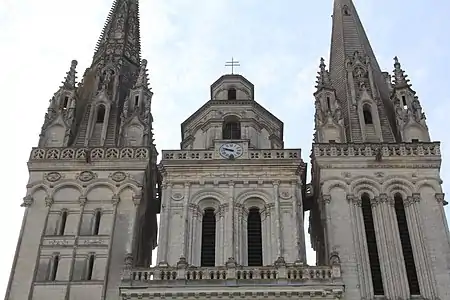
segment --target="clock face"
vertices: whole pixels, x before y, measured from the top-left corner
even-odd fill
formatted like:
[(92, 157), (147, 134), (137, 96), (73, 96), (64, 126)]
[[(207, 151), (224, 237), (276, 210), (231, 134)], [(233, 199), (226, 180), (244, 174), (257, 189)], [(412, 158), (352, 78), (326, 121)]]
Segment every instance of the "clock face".
[(242, 146), (238, 144), (234, 143), (232, 143), (222, 144), (219, 150), (220, 155), (225, 158), (237, 158), (241, 156), (242, 156), (243, 152)]

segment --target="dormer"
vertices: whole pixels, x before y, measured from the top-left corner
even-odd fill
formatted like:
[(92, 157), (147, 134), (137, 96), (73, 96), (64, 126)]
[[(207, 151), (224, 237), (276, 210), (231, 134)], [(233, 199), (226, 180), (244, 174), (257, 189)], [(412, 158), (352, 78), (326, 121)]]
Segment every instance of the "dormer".
[(234, 74), (230, 74), (221, 76), (218, 80), (211, 85), (211, 100), (254, 100), (254, 85), (241, 75)]

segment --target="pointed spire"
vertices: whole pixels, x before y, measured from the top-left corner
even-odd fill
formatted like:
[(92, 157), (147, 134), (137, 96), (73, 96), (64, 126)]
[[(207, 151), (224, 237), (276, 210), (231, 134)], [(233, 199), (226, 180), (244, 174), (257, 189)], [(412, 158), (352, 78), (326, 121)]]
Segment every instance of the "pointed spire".
[(324, 58), (321, 58), (320, 61), (320, 65), (319, 67), (320, 69), (318, 73), (316, 84), (317, 91), (318, 91), (324, 88), (328, 88), (332, 89), (332, 86), (330, 78), (329, 72), (330, 71), (326, 70), (326, 67)]
[(64, 85), (60, 87), (68, 90), (72, 90), (75, 89), (76, 83), (76, 67), (78, 63), (76, 60), (72, 60), (70, 70), (65, 74), (67, 74), (64, 81), (62, 82), (63, 84)]
[(136, 83), (133, 88), (140, 88), (142, 87), (150, 89), (149, 88), (148, 74), (147, 65), (147, 60), (145, 59), (143, 59), (141, 65), (138, 77), (136, 81)]
[(408, 75), (405, 74), (404, 70), (402, 70), (401, 65), (399, 61), (397, 56), (395, 57), (394, 58), (394, 66), (395, 68), (393, 72), (394, 72), (394, 87), (397, 88), (407, 87), (411, 87), (411, 85), (409, 82)]
[(138, 0), (114, 0), (114, 2), (108, 16), (96, 47), (96, 51), (93, 59), (93, 63), (97, 63), (100, 59), (113, 56), (117, 56), (125, 58), (137, 66), (139, 65), (141, 51), (140, 38), (139, 5)]

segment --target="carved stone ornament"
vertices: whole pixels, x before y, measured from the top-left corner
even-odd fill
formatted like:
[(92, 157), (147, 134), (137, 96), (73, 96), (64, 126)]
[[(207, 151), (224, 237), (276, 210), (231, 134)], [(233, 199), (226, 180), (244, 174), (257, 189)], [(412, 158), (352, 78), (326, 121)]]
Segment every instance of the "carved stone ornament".
[(116, 182), (120, 182), (124, 181), (127, 177), (127, 174), (123, 172), (119, 171), (120, 172), (116, 172), (111, 175), (111, 179)]
[(62, 178), (62, 175), (58, 172), (52, 172), (45, 174), (45, 179), (50, 182), (56, 182)]
[(290, 192), (288, 191), (280, 191), (280, 195), (279, 195), (281, 199), (290, 199), (292, 196)]
[(89, 171), (84, 171), (80, 173), (77, 178), (81, 181), (84, 182), (88, 182), (94, 179), (96, 176), (93, 172)]
[(179, 201), (183, 199), (184, 197), (185, 196), (181, 193), (177, 192), (175, 193), (173, 193), (171, 197), (174, 201)]

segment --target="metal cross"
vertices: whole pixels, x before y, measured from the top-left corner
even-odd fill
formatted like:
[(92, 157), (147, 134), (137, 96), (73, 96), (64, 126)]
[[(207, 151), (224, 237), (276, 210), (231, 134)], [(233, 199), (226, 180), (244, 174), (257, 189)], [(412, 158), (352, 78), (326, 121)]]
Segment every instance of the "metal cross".
[(240, 66), (240, 65), (239, 61), (235, 61), (233, 57), (232, 57), (231, 61), (227, 62), (226, 62), (225, 66), (227, 67), (231, 67), (231, 71), (232, 70), (231, 74), (234, 74), (234, 67), (236, 66)]

